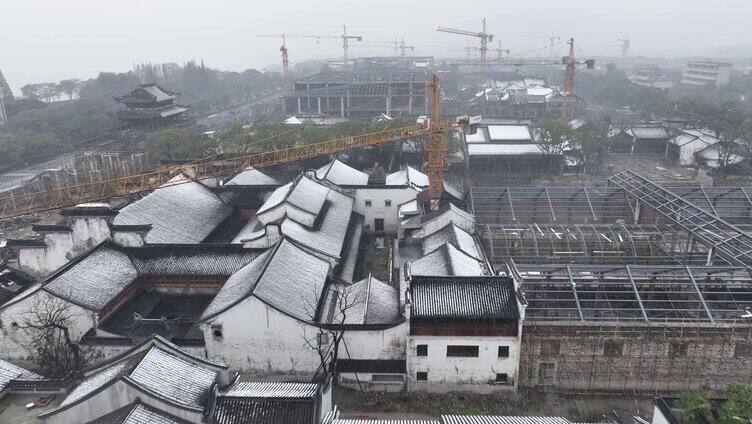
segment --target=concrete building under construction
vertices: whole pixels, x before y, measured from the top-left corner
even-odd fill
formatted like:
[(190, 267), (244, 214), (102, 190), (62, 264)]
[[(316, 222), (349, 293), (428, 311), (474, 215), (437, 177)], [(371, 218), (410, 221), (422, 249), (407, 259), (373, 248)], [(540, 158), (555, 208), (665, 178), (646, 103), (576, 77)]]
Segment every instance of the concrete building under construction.
[(394, 61), (361, 60), (351, 67), (343, 69), (330, 69), (296, 80), (293, 85), (293, 91), (284, 96), (284, 109), (287, 116), (310, 117), (337, 116), (355, 119), (371, 119), (383, 114), (390, 117), (426, 115), (429, 110), (429, 99), (426, 95), (426, 85), (429, 74), (430, 58), (415, 58), (411, 61), (401, 57)]

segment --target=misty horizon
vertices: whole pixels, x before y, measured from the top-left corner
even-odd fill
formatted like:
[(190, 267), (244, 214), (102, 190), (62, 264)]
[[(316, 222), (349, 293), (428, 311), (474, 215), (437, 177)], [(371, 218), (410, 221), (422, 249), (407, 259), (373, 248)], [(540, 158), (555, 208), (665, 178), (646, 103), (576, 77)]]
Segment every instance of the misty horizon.
[[(298, 1), (283, 3), (220, 1), (209, 5), (195, 1), (153, 3), (139, 0), (128, 3), (102, 3), (89, 0), (24, 2), (3, 0), (5, 17), (0, 33), (5, 42), (0, 67), (14, 92), (27, 83), (54, 81), (70, 78), (89, 79), (102, 72), (127, 72), (137, 63), (185, 62), (192, 59), (202, 60), (211, 68), (234, 71), (279, 65), (279, 38), (256, 38), (258, 33), (277, 33), (339, 35), (346, 23), (349, 33), (363, 36), (363, 43), (351, 43), (351, 56), (393, 55), (394, 51), (387, 44), (398, 36), (416, 48), (409, 54), (454, 57), (463, 57), (462, 48), (469, 45), (467, 38), (436, 32), (439, 25), (479, 32), (481, 19), (486, 18), (489, 32), (496, 36), (491, 48), (498, 48), (497, 39), (516, 56), (548, 55), (546, 36), (553, 32), (563, 38), (574, 36), (581, 51), (577, 55), (620, 57), (618, 39), (628, 36), (631, 41), (630, 56), (665, 58), (696, 57), (745, 59), (752, 56), (752, 43), (748, 39), (746, 22), (752, 13), (752, 2), (732, 0), (693, 2), (667, 0), (659, 3), (638, 0), (625, 4), (607, 4), (592, 0), (573, 0), (567, 9), (559, 2), (542, 0), (534, 4), (501, 5), (492, 1), (434, 3), (384, 1), (364, 12), (365, 2), (330, 1), (322, 4)], [(288, 43), (291, 64), (313, 59), (341, 58), (341, 40), (290, 39)]]

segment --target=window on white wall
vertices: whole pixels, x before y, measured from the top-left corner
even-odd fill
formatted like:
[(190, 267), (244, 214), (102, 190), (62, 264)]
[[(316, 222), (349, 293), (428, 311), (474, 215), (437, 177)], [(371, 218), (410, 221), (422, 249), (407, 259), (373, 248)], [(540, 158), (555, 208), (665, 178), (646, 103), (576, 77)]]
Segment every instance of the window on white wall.
[(447, 357), (479, 357), (479, 346), (453, 345), (447, 345)]
[(416, 346), (416, 356), (424, 356), (422, 357), (428, 356), (428, 345), (424, 344), (420, 344)]
[(416, 380), (419, 381), (427, 381), (428, 379), (428, 373), (426, 372), (417, 372), (416, 375)]
[(498, 349), (498, 357), (501, 358), (508, 358), (509, 356), (509, 346), (499, 346)]
[(212, 335), (215, 340), (222, 340), (223, 336), (223, 329), (221, 324), (216, 324), (211, 326)]
[(509, 378), (507, 373), (497, 373), (496, 376), (495, 382), (498, 383), (505, 384), (509, 382)]
[(387, 207), (387, 208), (392, 206), (392, 201), (390, 199), (386, 199), (384, 203), (385, 203), (385, 207)]
[(372, 200), (368, 199), (366, 199), (365, 202), (365, 207), (372, 207)]

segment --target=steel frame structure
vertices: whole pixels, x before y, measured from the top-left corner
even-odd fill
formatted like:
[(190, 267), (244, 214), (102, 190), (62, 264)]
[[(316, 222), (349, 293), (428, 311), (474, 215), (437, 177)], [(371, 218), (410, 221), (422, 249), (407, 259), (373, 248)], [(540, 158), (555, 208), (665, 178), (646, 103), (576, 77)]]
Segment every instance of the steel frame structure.
[(693, 203), (669, 190), (649, 181), (635, 173), (627, 170), (610, 177), (607, 183), (619, 186), (638, 201), (637, 209), (643, 204), (648, 206), (666, 218), (672, 223), (690, 232), (695, 239), (705, 245), (709, 250), (708, 254), (709, 262), (715, 254), (734, 264), (752, 266), (752, 237), (727, 221), (699, 207)]
[(713, 267), (677, 265), (657, 266), (625, 265), (600, 266), (586, 265), (519, 265), (510, 259), (508, 271), (520, 281), (528, 305), (525, 311), (527, 321), (565, 321), (626, 323), (631, 322), (672, 323), (726, 323), (751, 324), (752, 319), (743, 317), (746, 307), (752, 303), (752, 276), (748, 267), (732, 266)]
[(630, 224), (634, 222), (634, 211), (624, 192), (620, 189), (611, 187), (596, 188), (545, 187), (473, 187), (470, 191), (470, 204), (479, 224), (504, 224), (508, 223), (539, 224), (582, 224), (595, 223), (618, 224), (623, 223)]
[(509, 257), (519, 264), (552, 264), (556, 263), (661, 265), (678, 264), (705, 265), (707, 258), (707, 250), (701, 245), (694, 243), (686, 232), (670, 226), (643, 225), (575, 224), (561, 225), (527, 224), (506, 224), (481, 226), (480, 234), (490, 253), (492, 263), (498, 268), (503, 267)]

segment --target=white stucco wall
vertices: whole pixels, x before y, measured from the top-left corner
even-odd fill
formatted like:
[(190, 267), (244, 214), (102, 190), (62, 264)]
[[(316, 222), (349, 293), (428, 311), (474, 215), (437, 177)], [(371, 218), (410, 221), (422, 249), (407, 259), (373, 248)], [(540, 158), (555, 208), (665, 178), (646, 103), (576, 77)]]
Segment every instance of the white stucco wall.
[[(515, 389), (517, 382), (517, 375), (519, 367), (520, 347), (519, 339), (515, 337), (456, 337), (434, 336), (410, 336), (407, 351), (407, 379), (411, 389), (444, 390), (451, 390), (451, 386), (478, 385), (487, 385), (495, 380), (497, 373), (507, 373), (510, 385), (496, 385), (490, 386), (496, 389)], [(478, 357), (447, 357), (447, 345), (478, 346)], [(416, 356), (417, 345), (422, 344), (428, 345), (428, 356)], [(498, 346), (509, 346), (509, 358), (498, 358)], [(416, 381), (416, 372), (428, 372), (428, 381)]]
[[(21, 300), (4, 306), (0, 311), (0, 359), (11, 361), (26, 361), (30, 353), (26, 350), (24, 341), (26, 340), (25, 331), (12, 323), (22, 324), (27, 319), (29, 311), (36, 307), (42, 302), (54, 298), (50, 294), (42, 290), (38, 290), (34, 293), (29, 295)], [(96, 314), (71, 303), (59, 299), (55, 301), (63, 302), (67, 305), (74, 321), (70, 331), (73, 337), (79, 337), (95, 325)]]
[[(305, 344), (303, 337), (315, 338), (319, 328), (301, 322), (267, 305), (252, 296), (201, 325), (206, 343), (206, 348), (209, 360), (229, 364), (231, 370), (254, 374), (309, 374), (315, 372), (320, 363), (317, 353)], [(359, 359), (395, 359), (404, 358), (404, 343), (407, 325), (403, 324), (390, 329), (381, 331), (346, 332), (345, 341), (352, 357)], [(212, 324), (221, 324), (223, 335), (222, 340), (214, 339), (211, 328)], [(347, 357), (344, 347), (340, 347), (340, 357)]]
[(75, 256), (73, 252), (74, 248), (72, 233), (68, 232), (63, 232), (59, 233), (51, 233), (45, 234), (43, 238), (46, 247), (27, 247), (19, 249), (19, 267), (24, 271), (36, 277), (42, 277), (48, 275), (64, 265)]
[(71, 225), (73, 242), (76, 256), (85, 252), (111, 237), (108, 219), (103, 217), (91, 216), (85, 216), (81, 217), (76, 217)]
[[(384, 231), (391, 233), (396, 233), (398, 229), (400, 220), (399, 213), (399, 205), (414, 199), (417, 197), (418, 191), (412, 187), (396, 188), (385, 187), (371, 188), (372, 187), (358, 188), (355, 191), (355, 196), (354, 211), (360, 214), (364, 215), (368, 232), (374, 232), (374, 220), (378, 218), (384, 219)], [(385, 200), (391, 200), (391, 207), (385, 207)], [(371, 200), (371, 207), (366, 206), (366, 200)]]
[(113, 233), (113, 241), (118, 244), (122, 246), (129, 247), (142, 247), (145, 243), (145, 234), (140, 232), (132, 231), (118, 231)]

